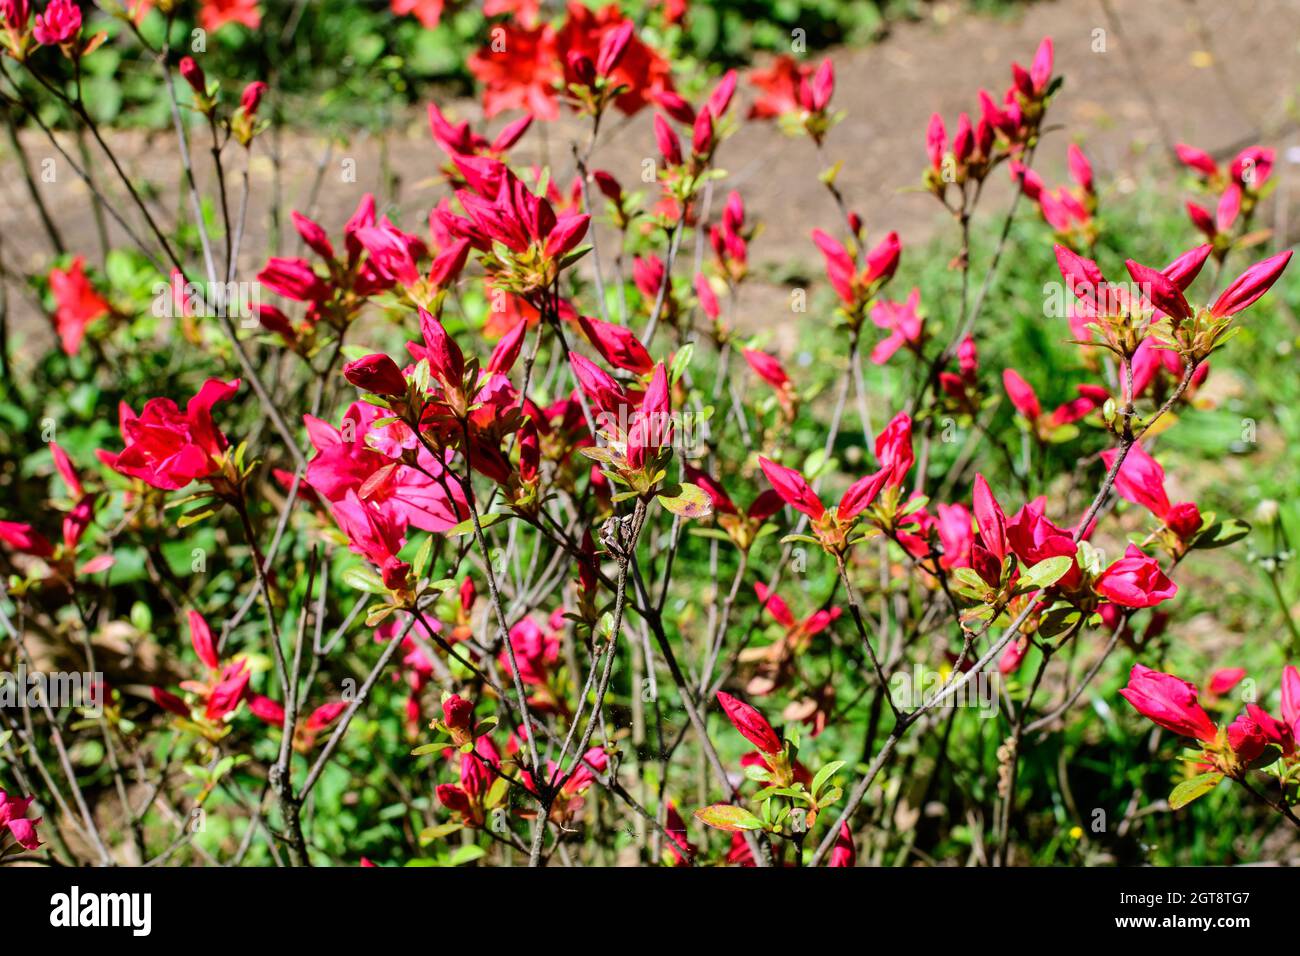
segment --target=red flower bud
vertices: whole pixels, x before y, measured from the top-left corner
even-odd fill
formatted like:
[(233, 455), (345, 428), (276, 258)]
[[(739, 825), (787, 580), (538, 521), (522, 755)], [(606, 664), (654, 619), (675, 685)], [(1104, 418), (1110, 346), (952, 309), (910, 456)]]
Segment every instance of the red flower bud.
[(755, 708), (723, 692), (718, 692), (717, 698), (727, 717), (739, 732), (760, 751), (766, 754), (780, 754), (783, 749), (782, 741), (770, 724)]
[(1200, 530), (1202, 523), (1202, 517), (1196, 505), (1191, 502), (1182, 502), (1172, 506), (1166, 514), (1164, 519), (1166, 526), (1184, 541), (1188, 540)]
[(254, 81), (246, 86), (241, 96), (241, 105), (247, 115), (251, 117), (256, 114), (264, 95), (268, 88), (263, 81)]
[(203, 616), (196, 611), (190, 610), (188, 614), (188, 619), (191, 641), (193, 647), (196, 653), (205, 666), (214, 671), (219, 668), (219, 658), (215, 643), (209, 626)]
[(449, 729), (456, 730), (469, 730), (474, 705), (472, 702), (455, 694), (451, 694), (442, 701), (442, 707), (444, 722)]
[(407, 384), (401, 370), (391, 358), (381, 353), (375, 353), (346, 364), (343, 369), (344, 377), (351, 383), (361, 389), (379, 395), (394, 397), (405, 396), (407, 389)]
[(565, 58), (568, 70), (576, 84), (589, 87), (595, 83), (596, 75), (596, 68), (590, 58), (578, 50), (570, 50)]
[(668, 123), (660, 114), (656, 114), (654, 120), (654, 131), (659, 150), (666, 163), (673, 166), (680, 165), (682, 160), (680, 141), (676, 133)]
[(628, 48), (635, 31), (635, 23), (630, 20), (626, 20), (615, 29), (605, 34), (601, 41), (595, 70), (602, 76), (608, 76), (617, 68)]
[(203, 70), (192, 57), (186, 56), (179, 62), (179, 72), (197, 95), (206, 96), (206, 80)]
[(1290, 249), (1284, 252), (1254, 264), (1229, 285), (1210, 308), (1211, 315), (1222, 318), (1233, 315), (1245, 309), (1265, 294), (1283, 273), (1293, 254)]
[(760, 457), (759, 462), (761, 469), (783, 501), (814, 520), (820, 519), (825, 512), (825, 508), (805, 479), (799, 472), (775, 463), (764, 457)]

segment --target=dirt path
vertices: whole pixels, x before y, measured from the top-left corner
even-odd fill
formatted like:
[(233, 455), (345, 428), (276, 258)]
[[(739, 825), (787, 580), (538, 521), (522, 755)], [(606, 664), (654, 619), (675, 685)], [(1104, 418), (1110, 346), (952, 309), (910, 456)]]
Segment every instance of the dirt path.
[[(1062, 178), (1068, 135), (1080, 138), (1102, 178), (1121, 192), (1132, 189), (1136, 173), (1166, 161), (1164, 143), (1185, 140), (1218, 154), (1257, 139), (1281, 147), (1300, 143), (1292, 105), (1300, 88), (1300, 0), (1216, 3), (1209, 0), (1058, 0), (1033, 5), (1013, 20), (946, 14), (941, 6), (929, 21), (901, 25), (879, 46), (833, 52), (838, 75), (835, 104), (850, 113), (826, 143), (829, 158), (843, 162), (839, 185), (876, 235), (890, 228), (900, 232), (906, 246), (925, 241), (940, 223), (933, 200), (906, 189), (918, 181), (924, 159), (924, 129), (931, 112), (938, 110), (952, 123), (960, 109), (977, 110), (976, 91), (982, 86), (1001, 93), (1013, 58), (1027, 64), (1043, 34), (1055, 37), (1058, 71), (1068, 77), (1054, 117), (1070, 131), (1047, 138), (1036, 164), (1050, 181)], [(319, 163), (328, 155), (315, 215), (335, 234), (364, 191), (380, 191), (391, 176), (403, 225), (415, 230), (442, 189), (433, 179), (438, 158), (420, 110), (403, 127), (331, 148), (322, 138), (301, 132), (286, 134), (281, 147), (285, 204), (304, 209)], [(746, 123), (719, 156), (765, 231), (752, 250), (757, 264), (820, 273), (809, 230), (835, 226), (835, 208), (815, 177), (819, 160), (807, 140), (789, 142), (770, 124)], [(70, 249), (98, 262), (98, 244), (86, 189), (40, 135), (24, 134), (24, 145), (35, 168), (54, 156), (57, 181), (41, 187)], [(0, 223), (4, 261), (12, 269), (43, 269), (50, 247), (25, 193), (11, 153), (5, 152)], [(593, 164), (610, 170), (626, 184), (637, 183), (643, 158), (654, 154), (649, 115), (645, 114), (613, 130), (599, 146)], [(176, 178), (172, 136), (115, 135), (131, 172), (172, 188)], [(272, 165), (263, 145), (253, 164), (250, 226), (242, 275), (249, 278), (264, 258), (268, 225), (260, 212), (271, 207)], [(774, 325), (789, 313), (784, 289), (747, 294), (747, 324)], [(576, 127), (567, 120), (548, 130), (549, 152), (562, 182), (570, 176), (567, 144)], [(31, 335), (49, 330), (28, 298), (12, 297), (15, 324)], [(543, 136), (531, 132), (516, 154), (522, 161), (543, 159)], [(985, 208), (1000, 209), (1008, 185), (999, 177)], [(477, 116), (475, 103), (445, 104), (453, 116)], [(174, 218), (175, 194), (157, 202), (163, 220)], [(1300, 166), (1283, 161), (1278, 174), (1293, 182)], [(355, 165), (355, 182), (342, 181), (347, 161)], [(93, 168), (99, 181), (110, 182), (105, 163)]]

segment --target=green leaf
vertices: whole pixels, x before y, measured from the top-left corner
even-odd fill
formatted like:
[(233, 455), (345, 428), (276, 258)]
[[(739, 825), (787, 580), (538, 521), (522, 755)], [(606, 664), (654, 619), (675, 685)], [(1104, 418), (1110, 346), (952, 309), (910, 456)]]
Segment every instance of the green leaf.
[(805, 543), (820, 546), (820, 542), (814, 537), (801, 534), (790, 534), (782, 537), (780, 540), (782, 544), (795, 543)]
[(906, 502), (899, 513), (899, 517), (909, 515), (921, 510), (929, 503), (929, 498), (923, 495), (919, 495)]
[(845, 761), (841, 760), (826, 765), (819, 770), (813, 778), (810, 790), (811, 794), (815, 797), (824, 783), (845, 764)]
[(1192, 547), (1196, 549), (1212, 549), (1227, 546), (1247, 536), (1251, 530), (1251, 526), (1246, 522), (1236, 519), (1227, 519), (1221, 522), (1217, 522), (1203, 529), (1195, 538)]
[(1042, 637), (1053, 637), (1063, 633), (1078, 623), (1082, 613), (1070, 605), (1062, 603), (1053, 606), (1041, 617), (1038, 632)]
[[(514, 516), (509, 512), (493, 512), (479, 516), (479, 524), (481, 528), (485, 529), (503, 520)], [(454, 526), (445, 533), (448, 537), (455, 537), (474, 532), (474, 517), (469, 518)]]
[(463, 829), (463, 824), (449, 822), (432, 826), (421, 831), (418, 838), (421, 845), (426, 845), (434, 841)]
[(1217, 772), (1209, 772), (1179, 783), (1170, 794), (1168, 801), (1170, 808), (1176, 810), (1207, 794), (1212, 790), (1224, 779), (1224, 774)]
[(451, 854), (449, 862), (453, 866), (460, 866), (477, 860), (484, 856), (486, 852), (484, 848), (476, 845), (466, 845), (458, 848)]
[(670, 371), (670, 383), (676, 383), (689, 366), (693, 355), (694, 347), (694, 343), (688, 343), (678, 350), (674, 357)]
[(387, 589), (382, 580), (374, 572), (362, 567), (353, 567), (346, 570), (342, 576), (343, 581), (351, 588), (369, 593), (382, 594), (387, 593)]
[(1017, 591), (1026, 591), (1048, 587), (1055, 583), (1069, 571), (1075, 559), (1071, 556), (1059, 556), (1046, 559), (1023, 571), (1017, 583)]
[(216, 513), (211, 507), (206, 509), (193, 511), (180, 516), (177, 521), (177, 527), (182, 529), (194, 524), (202, 521)]
[(967, 567), (959, 567), (952, 570), (953, 577), (962, 584), (979, 593), (983, 593), (989, 589), (987, 584), (973, 568)]
[(758, 817), (742, 807), (726, 804), (715, 804), (693, 812), (694, 816), (708, 826), (730, 832), (762, 829), (764, 825)]
[(428, 743), (415, 748), (410, 751), (411, 756), (421, 756), (433, 753), (437, 753), (447, 748), (448, 744), (444, 743)]
[(397, 609), (394, 605), (388, 604), (379, 604), (371, 607), (367, 610), (366, 627), (376, 627), (381, 623)]
[(665, 509), (674, 514), (688, 519), (705, 517), (712, 513), (712, 502), (706, 492), (697, 485), (686, 483), (666, 488), (665, 493), (657, 496), (658, 501)]
[(417, 579), (423, 577), (425, 571), (428, 566), (432, 554), (433, 536), (428, 534), (421, 545), (412, 563), (412, 569)]

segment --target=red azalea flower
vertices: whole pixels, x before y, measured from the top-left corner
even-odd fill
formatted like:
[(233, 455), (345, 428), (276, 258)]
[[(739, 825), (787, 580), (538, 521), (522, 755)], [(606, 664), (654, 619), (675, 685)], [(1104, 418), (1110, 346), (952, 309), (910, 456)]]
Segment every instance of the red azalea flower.
[(490, 117), (509, 109), (523, 109), (540, 120), (555, 120), (559, 115), (554, 85), (562, 76), (557, 53), (555, 30), (548, 25), (531, 28), (506, 22), (492, 29), (493, 36), (488, 45), (470, 56), (467, 65), (471, 73), (484, 86), (483, 101), (485, 114)]
[(251, 30), (260, 27), (261, 15), (258, 0), (201, 0), (200, 25), (207, 31), (215, 31), (227, 23), (241, 24)]
[(107, 301), (96, 292), (84, 272), (84, 258), (80, 256), (73, 259), (67, 271), (52, 269), (49, 274), (50, 288), (56, 302), (55, 324), (64, 352), (71, 355), (77, 352), (88, 325), (97, 318), (109, 314), (111, 309)]
[(214, 405), (233, 396), (241, 383), (238, 379), (226, 382), (210, 378), (188, 403), (183, 413), (171, 399), (157, 398), (148, 401), (138, 417), (123, 404), (120, 425), (126, 446), (121, 453), (99, 452), (101, 460), (119, 473), (140, 479), (153, 486), (165, 490), (177, 490), (196, 480), (210, 476), (220, 469), (217, 459), (223, 456), (228, 444), (224, 434), (213, 425), (211, 412)]

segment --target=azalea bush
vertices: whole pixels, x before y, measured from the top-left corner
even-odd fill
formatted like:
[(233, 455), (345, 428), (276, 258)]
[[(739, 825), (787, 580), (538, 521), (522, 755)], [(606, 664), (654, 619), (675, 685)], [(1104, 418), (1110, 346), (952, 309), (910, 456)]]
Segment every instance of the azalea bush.
[[(620, 8), (494, 3), (492, 29), (466, 58), (488, 125), (459, 119), (454, 103), (429, 103), (430, 173), (446, 188), (433, 207), (403, 218), (387, 197), (363, 194), (345, 223), (292, 208), (293, 249), (249, 249), (251, 209), (248, 169), (266, 147), (268, 80), (218, 76), (201, 54), (172, 42), (180, 5), (155, 3), (156, 34), (119, 9), (112, 37), (147, 50), (174, 127), (180, 216), (162, 209), (120, 163), (81, 82), (115, 44), (73, 0), (4, 0), (4, 98), (47, 139), (124, 241), (97, 265), (80, 238), (24, 281), (55, 335), (49, 351), (5, 350), (0, 629), (0, 860), (68, 864), (508, 865), (589, 864), (805, 866), (903, 862), (1142, 862), (1127, 833), (1156, 816), (1169, 834), (1206, 804), (1229, 805), (1244, 833), (1294, 840), (1300, 772), (1300, 640), (1287, 631), (1244, 666), (1227, 659), (1205, 675), (1169, 668), (1188, 576), (1209, 559), (1244, 565), (1250, 518), (1175, 499), (1162, 460), (1170, 440), (1206, 411), (1207, 378), (1288, 270), (1291, 251), (1264, 252), (1258, 212), (1274, 184), (1272, 149), (1257, 145), (1224, 162), (1184, 144), (1178, 155), (1199, 192), (1182, 224), (1118, 257), (1086, 143), (1070, 146), (1067, 184), (1048, 184), (1034, 160), (1069, 90), (1046, 38), (999, 96), (973, 89), (970, 111), (916, 130), (916, 214), (951, 220), (940, 249), (909, 250), (837, 185), (837, 127), (855, 118), (839, 104), (832, 61), (783, 56), (749, 73), (686, 71)], [(817, 361), (801, 365), (742, 318), (761, 230), (726, 172), (727, 140), (745, 122), (778, 124), (825, 190), (824, 210), (808, 210), (808, 249), (825, 267), (812, 286), (778, 290)], [(1005, 274), (1026, 276), (1034, 321), (1058, 347), (1013, 367), (997, 334)], [(640, 178), (624, 182), (599, 165), (603, 135), (631, 116), (648, 117)], [(1069, 747), (1120, 769), (1122, 786), (1044, 797)], [(517, 145), (563, 115), (580, 120), (565, 164), (539, 168), (512, 161)], [(1269, 580), (1282, 597), (1286, 525), (1275, 508), (1258, 516), (1275, 549)], [(50, 110), (78, 125), (95, 159), (67, 153), (42, 117)], [(986, 210), (985, 185), (1010, 185), (1006, 208)], [(1009, 234), (1028, 221), (1030, 241), (1009, 256)], [(1128, 684), (1105, 694), (1102, 675), (1123, 670)]]

